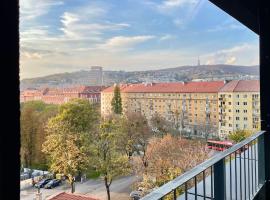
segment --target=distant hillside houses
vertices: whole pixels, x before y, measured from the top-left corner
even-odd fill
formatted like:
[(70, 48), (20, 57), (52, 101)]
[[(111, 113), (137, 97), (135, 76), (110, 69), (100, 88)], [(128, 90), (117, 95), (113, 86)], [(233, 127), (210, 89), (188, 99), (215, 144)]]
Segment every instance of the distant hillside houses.
[(105, 88), (104, 86), (75, 86), (77, 87), (59, 88), (54, 88), (32, 89), (28, 89), (21, 92), (20, 97), (20, 102), (24, 102), (38, 100), (45, 102), (43, 103), (52, 104), (62, 104), (67, 102), (75, 98), (87, 99), (89, 102), (94, 103), (100, 103), (101, 90)]

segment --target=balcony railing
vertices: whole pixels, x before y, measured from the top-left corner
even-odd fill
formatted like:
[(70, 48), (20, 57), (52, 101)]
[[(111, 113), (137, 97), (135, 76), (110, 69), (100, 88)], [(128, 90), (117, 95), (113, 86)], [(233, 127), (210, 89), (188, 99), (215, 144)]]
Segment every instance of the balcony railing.
[(141, 200), (149, 200), (172, 199), (176, 200), (189, 199), (213, 199), (217, 200), (232, 199), (254, 199), (266, 182), (265, 179), (265, 164), (266, 162), (264, 149), (265, 145), (266, 132), (262, 131), (255, 134), (225, 151), (217, 154), (211, 158), (173, 180), (165, 184), (142, 198)]

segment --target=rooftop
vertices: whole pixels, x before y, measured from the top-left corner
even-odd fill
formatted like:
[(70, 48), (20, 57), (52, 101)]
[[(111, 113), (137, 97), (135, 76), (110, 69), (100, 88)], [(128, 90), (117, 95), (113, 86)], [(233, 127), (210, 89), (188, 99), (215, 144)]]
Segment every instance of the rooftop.
[(63, 192), (61, 193), (60, 193), (56, 195), (51, 198), (48, 199), (51, 200), (97, 200), (99, 199), (83, 195), (75, 194), (68, 193), (64, 192)]
[(221, 88), (220, 92), (259, 92), (260, 90), (260, 84), (258, 80), (234, 80), (229, 82)]
[[(215, 93), (219, 91), (224, 85), (224, 81), (210, 81), (208, 82), (185, 82), (163, 83), (151, 83), (129, 84), (121, 84), (120, 87), (121, 92), (126, 93), (150, 93), (148, 92), (157, 93), (209, 93)], [(114, 85), (110, 87), (105, 89), (101, 92), (113, 92)]]

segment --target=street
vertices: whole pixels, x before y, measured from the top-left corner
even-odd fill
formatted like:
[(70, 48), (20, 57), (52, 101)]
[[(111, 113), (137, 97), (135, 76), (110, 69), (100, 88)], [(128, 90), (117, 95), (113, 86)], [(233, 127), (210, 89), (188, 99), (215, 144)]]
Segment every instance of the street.
[[(100, 179), (96, 179), (98, 180), (89, 180), (83, 183), (77, 182), (76, 181), (75, 189), (75, 193), (92, 196), (97, 198), (101, 200), (106, 200), (107, 198), (106, 190), (104, 184), (104, 182)], [(128, 177), (123, 177), (113, 181), (111, 187), (110, 186), (111, 192), (111, 199), (114, 200), (125, 200), (129, 199), (129, 195), (131, 191), (132, 191), (131, 186), (136, 180), (136, 176), (126, 176)], [(64, 184), (62, 185), (57, 187), (53, 189), (41, 189), (42, 197), (45, 200), (52, 196), (61, 192), (70, 192), (71, 190), (69, 185), (68, 184)], [(20, 198), (22, 200), (33, 200), (37, 191), (37, 189), (32, 187), (28, 189), (26, 189), (21, 191)]]

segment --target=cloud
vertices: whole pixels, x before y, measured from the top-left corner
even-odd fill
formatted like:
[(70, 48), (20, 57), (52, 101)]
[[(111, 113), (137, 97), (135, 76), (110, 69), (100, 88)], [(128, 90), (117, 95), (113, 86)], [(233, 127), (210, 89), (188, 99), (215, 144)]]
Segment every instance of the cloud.
[(231, 18), (228, 20), (223, 21), (225, 22), (220, 23), (214, 27), (212, 28), (207, 29), (206, 31), (209, 32), (215, 32), (227, 30), (242, 30), (246, 29), (244, 25), (243, 25), (239, 22)]
[(200, 60), (205, 60), (204, 64), (230, 64), (251, 65), (258, 65), (259, 63), (259, 48), (258, 44), (249, 44), (245, 43), (237, 46), (231, 47), (233, 48), (224, 49), (208, 54), (206, 54), (199, 57), (203, 58)]
[(47, 0), (21, 0), (20, 3), (20, 16), (22, 21), (33, 20), (39, 17), (48, 13), (51, 7), (56, 6), (63, 5), (64, 3), (63, 1)]
[(41, 59), (42, 57), (42, 55), (38, 53), (34, 52), (36, 53), (26, 52), (22, 52), (21, 55), (23, 58), (30, 59)]
[[(95, 11), (92, 12), (88, 10), (86, 14), (82, 14), (66, 12), (61, 16), (61, 21), (63, 26), (59, 29), (64, 33), (66, 37), (76, 39), (80, 38), (83, 39), (87, 39), (85, 38), (91, 39), (92, 35), (96, 39), (98, 35), (102, 34), (104, 31), (108, 31), (119, 30), (129, 27), (130, 25), (126, 23), (113, 23), (109, 21), (106, 21), (102, 23), (97, 23), (92, 21), (94, 21), (93, 15), (98, 16), (97, 12), (94, 14)], [(98, 8), (93, 8), (93, 10), (97, 10), (101, 13)], [(105, 11), (101, 12), (104, 13)]]
[(174, 39), (175, 37), (175, 36), (168, 34), (165, 35), (161, 37), (160, 36), (160, 41), (164, 41)]
[(107, 50), (114, 49), (128, 49), (131, 47), (140, 43), (142, 43), (152, 39), (156, 37), (152, 35), (141, 35), (139, 36), (133, 36), (129, 37), (123, 36), (117, 36), (109, 39), (103, 44), (102, 44), (98, 46), (102, 49), (109, 49)]
[(187, 6), (196, 4), (199, 1), (197, 0), (164, 0), (159, 6), (158, 4), (158, 9), (160, 9), (160, 11), (165, 12), (163, 11), (168, 11), (170, 10), (179, 8)]
[(204, 3), (207, 1), (205, 0), (164, 0), (159, 3), (157, 3), (154, 1), (146, 1), (148, 2), (143, 4), (147, 5), (155, 10), (159, 13), (163, 15), (165, 15), (171, 18), (172, 22), (175, 26), (179, 28), (183, 28), (188, 24), (194, 19)]
[(236, 57), (235, 56), (231, 56), (230, 58), (229, 56), (225, 62), (225, 64), (235, 64), (236, 62)]

